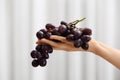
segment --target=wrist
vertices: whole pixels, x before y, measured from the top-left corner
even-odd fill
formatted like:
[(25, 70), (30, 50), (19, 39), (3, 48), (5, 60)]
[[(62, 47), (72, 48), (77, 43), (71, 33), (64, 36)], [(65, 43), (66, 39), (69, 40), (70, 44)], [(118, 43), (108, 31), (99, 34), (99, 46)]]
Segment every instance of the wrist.
[(92, 40), (91, 39), (89, 43), (89, 47), (88, 51), (93, 53), (97, 55), (99, 54), (96, 54), (96, 52), (99, 46), (99, 42), (94, 39), (93, 39)]

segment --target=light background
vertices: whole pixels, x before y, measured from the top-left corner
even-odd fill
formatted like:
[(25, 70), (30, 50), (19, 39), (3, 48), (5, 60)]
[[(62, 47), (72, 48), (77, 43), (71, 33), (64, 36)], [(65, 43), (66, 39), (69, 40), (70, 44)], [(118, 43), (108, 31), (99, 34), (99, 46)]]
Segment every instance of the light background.
[(35, 42), (37, 39), (35, 35), (38, 30), (42, 28), (44, 28), (45, 23), (52, 23), (58, 26), (60, 21), (63, 20), (68, 22), (81, 18), (86, 17), (87, 19), (83, 22), (78, 25), (80, 27), (88, 27), (92, 29), (93, 31), (93, 35), (92, 37), (112, 47), (120, 49), (120, 14), (120, 0), (0, 0), (0, 80), (120, 80), (120, 71), (115, 67), (106, 61), (101, 58), (100, 57), (88, 52), (85, 53), (81, 52), (74, 52), (56, 51), (55, 50), (53, 54), (51, 54), (46, 67), (40, 68), (42, 67), (34, 68), (31, 65), (32, 58), (31, 60), (30, 54), (31, 50), (36, 46)]

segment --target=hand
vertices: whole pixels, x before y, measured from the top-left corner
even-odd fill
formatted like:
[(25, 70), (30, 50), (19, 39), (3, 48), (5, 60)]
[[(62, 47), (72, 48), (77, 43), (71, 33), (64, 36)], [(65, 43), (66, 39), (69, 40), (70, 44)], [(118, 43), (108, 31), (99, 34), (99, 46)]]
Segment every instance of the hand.
[(50, 45), (54, 48), (52, 49), (58, 50), (71, 51), (85, 51), (81, 48), (75, 48), (73, 42), (67, 41), (65, 37), (54, 35), (50, 36), (50, 39), (57, 40), (61, 42), (55, 42), (44, 38), (40, 40), (39, 39), (36, 43), (38, 44), (45, 43)]

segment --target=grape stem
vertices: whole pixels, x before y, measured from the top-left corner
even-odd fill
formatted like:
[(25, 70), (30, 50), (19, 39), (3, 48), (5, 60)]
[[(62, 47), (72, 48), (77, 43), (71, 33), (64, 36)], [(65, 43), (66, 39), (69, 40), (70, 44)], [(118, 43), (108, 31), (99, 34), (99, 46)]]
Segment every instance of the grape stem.
[(79, 19), (72, 22), (68, 23), (68, 26), (75, 25), (80, 22), (81, 22), (87, 18), (81, 18), (83, 19)]

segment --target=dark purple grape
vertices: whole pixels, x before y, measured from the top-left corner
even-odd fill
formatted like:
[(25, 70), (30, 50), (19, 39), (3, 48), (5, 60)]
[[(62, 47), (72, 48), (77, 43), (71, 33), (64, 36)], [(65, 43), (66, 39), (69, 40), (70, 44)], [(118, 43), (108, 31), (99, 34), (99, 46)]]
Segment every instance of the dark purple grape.
[(45, 34), (48, 32), (46, 31), (48, 30), (44, 29), (39, 30), (41, 31)]
[(46, 59), (41, 59), (39, 60), (38, 61), (40, 66), (42, 67), (46, 66), (47, 62)]
[(48, 49), (47, 44), (40, 44), (42, 45), (38, 45), (36, 46), (36, 50), (37, 50), (42, 54), (46, 53), (47, 55), (48, 53)]
[(42, 39), (44, 37), (44, 33), (42, 31), (38, 31), (36, 34), (36, 35), (38, 39)]
[(38, 51), (34, 50), (31, 52), (31, 57), (34, 58), (38, 58), (39, 56), (39, 55)]
[(60, 36), (61, 35), (59, 31), (58, 33), (58, 28), (57, 27), (51, 32), (53, 36), (54, 35), (59, 35)]
[(31, 56), (32, 58), (36, 58), (36, 55), (39, 53), (35, 50), (31, 51)]
[(47, 24), (45, 25), (47, 26), (45, 26), (48, 31), (50, 31), (54, 29), (55, 27), (55, 26), (49, 23)]
[(51, 45), (47, 45), (48, 49), (48, 53), (52, 53), (53, 51), (53, 49)]
[(44, 53), (43, 51), (42, 56), (42, 58), (47, 59), (49, 58), (49, 54), (48, 53)]
[(74, 35), (72, 34), (70, 34), (65, 38), (69, 41), (73, 41), (74, 39)]
[(42, 51), (43, 49), (44, 53), (52, 53), (53, 51), (53, 50), (52, 46), (51, 46), (47, 44), (46, 44), (42, 46)]
[(84, 42), (81, 47), (85, 50), (88, 50), (89, 46), (90, 45), (86, 42)]
[(58, 29), (58, 31), (62, 34), (66, 32), (67, 31), (67, 27), (64, 25), (60, 25)]
[(77, 30), (75, 32), (74, 30), (74, 35), (75, 39), (79, 39), (81, 37), (82, 33), (81, 31)]
[(48, 33), (44, 34), (46, 39), (50, 39), (51, 33), (50, 32), (46, 32)]
[(74, 46), (77, 48), (79, 48), (83, 43), (81, 39), (78, 39), (74, 41)]
[(37, 45), (35, 49), (40, 52), (42, 52), (42, 48), (41, 50), (42, 46), (43, 45)]
[(39, 65), (38, 60), (33, 60), (32, 62), (32, 66), (35, 67), (37, 67)]
[(68, 30), (63, 34), (61, 36), (65, 37), (69, 35), (70, 33), (71, 35), (71, 31), (69, 30)]
[(67, 26), (67, 23), (65, 21), (61, 21), (60, 24), (63, 25)]
[(85, 42), (89, 42), (91, 39), (92, 38), (88, 35), (83, 35), (81, 38), (81, 40)]
[(82, 32), (84, 36), (85, 35), (92, 35), (92, 30), (88, 28), (83, 28)]
[(36, 58), (42, 58), (42, 56), (41, 52), (38, 52), (39, 56)]

